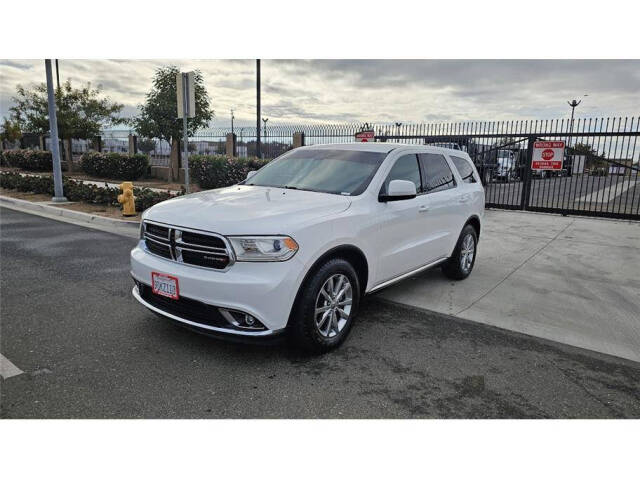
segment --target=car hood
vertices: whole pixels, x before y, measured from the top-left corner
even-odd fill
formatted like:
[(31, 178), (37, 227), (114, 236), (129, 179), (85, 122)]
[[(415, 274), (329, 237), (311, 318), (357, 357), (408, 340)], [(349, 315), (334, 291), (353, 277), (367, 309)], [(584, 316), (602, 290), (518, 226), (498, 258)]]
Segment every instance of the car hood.
[(256, 186), (233, 185), (234, 186), (196, 193), (165, 201), (154, 206), (145, 212), (144, 219), (151, 220), (173, 225), (219, 233), (225, 235), (252, 234), (290, 234), (298, 226), (321, 217), (339, 213), (349, 208), (351, 200), (346, 196), (307, 191)]

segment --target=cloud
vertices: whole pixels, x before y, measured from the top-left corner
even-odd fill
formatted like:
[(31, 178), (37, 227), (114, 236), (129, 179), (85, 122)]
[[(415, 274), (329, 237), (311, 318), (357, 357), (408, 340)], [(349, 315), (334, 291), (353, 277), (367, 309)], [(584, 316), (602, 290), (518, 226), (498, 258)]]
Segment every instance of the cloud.
[[(452, 121), (553, 118), (566, 117), (569, 111), (566, 101), (584, 94), (590, 94), (576, 111), (579, 116), (637, 116), (640, 112), (640, 61), (636, 60), (262, 60), (262, 114), (274, 123), (335, 122), (367, 121), (392, 122)], [(60, 79), (100, 86), (106, 96), (125, 105), (124, 115), (134, 115), (151, 86), (154, 72), (160, 66), (173, 64), (184, 70), (201, 69), (216, 113), (215, 126), (229, 124), (230, 109), (234, 109), (237, 124), (255, 124), (255, 60), (60, 60)], [(44, 61), (0, 60), (0, 116), (6, 115), (17, 84), (29, 85), (44, 82)]]

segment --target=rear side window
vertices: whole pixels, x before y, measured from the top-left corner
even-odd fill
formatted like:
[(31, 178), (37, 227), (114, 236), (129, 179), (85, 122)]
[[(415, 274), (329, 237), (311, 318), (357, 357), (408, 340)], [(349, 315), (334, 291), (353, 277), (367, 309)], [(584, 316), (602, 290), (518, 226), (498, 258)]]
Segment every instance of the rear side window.
[(401, 156), (395, 163), (388, 175), (382, 189), (382, 194), (387, 194), (389, 182), (393, 180), (403, 180), (412, 181), (416, 186), (416, 190), (419, 194), (422, 190), (422, 187), (420, 171), (417, 158), (415, 154)]
[(440, 191), (455, 187), (456, 184), (451, 170), (444, 156), (440, 154), (426, 153), (419, 155), (423, 173), (423, 182), (425, 186), (425, 192), (430, 193)]
[(463, 158), (455, 156), (451, 156), (451, 159), (458, 171), (461, 177), (463, 182), (468, 183), (476, 183), (477, 181), (474, 175), (473, 169), (469, 161)]

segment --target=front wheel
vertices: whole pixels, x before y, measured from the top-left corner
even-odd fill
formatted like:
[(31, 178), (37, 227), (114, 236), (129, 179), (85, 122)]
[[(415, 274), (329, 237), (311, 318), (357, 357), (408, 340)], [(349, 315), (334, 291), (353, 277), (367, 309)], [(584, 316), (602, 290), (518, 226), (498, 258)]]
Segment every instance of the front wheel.
[(443, 265), (442, 270), (445, 275), (451, 279), (460, 280), (464, 279), (469, 276), (473, 268), (475, 262), (477, 245), (477, 234), (475, 228), (468, 224), (463, 229), (460, 235), (452, 256)]
[(356, 272), (349, 262), (340, 258), (335, 258), (329, 260), (313, 273), (304, 283), (294, 306), (290, 320), (290, 333), (295, 344), (305, 350), (318, 353), (326, 352), (340, 345), (346, 338), (350, 330), (359, 305), (360, 287)]

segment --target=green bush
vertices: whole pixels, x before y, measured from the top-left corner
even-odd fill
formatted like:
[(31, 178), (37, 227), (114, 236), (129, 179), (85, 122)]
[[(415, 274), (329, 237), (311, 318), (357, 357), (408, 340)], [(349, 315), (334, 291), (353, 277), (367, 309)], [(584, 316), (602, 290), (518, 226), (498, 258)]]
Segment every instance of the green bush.
[(50, 151), (46, 151), (29, 149), (21, 149), (17, 150), (8, 150), (0, 152), (1, 165), (33, 171), (52, 171), (52, 155)]
[(252, 158), (233, 158), (222, 155), (193, 155), (189, 157), (189, 167), (191, 176), (194, 182), (204, 189), (210, 189), (228, 186), (235, 184), (245, 179), (248, 172), (254, 170), (258, 170), (270, 160), (263, 160), (256, 157)]
[(117, 179), (133, 181), (141, 177), (146, 174), (149, 166), (147, 156), (143, 154), (130, 155), (118, 153), (87, 152), (82, 155), (81, 160), (81, 167), (84, 172), (89, 175), (101, 178)]
[[(63, 180), (64, 194), (69, 201), (82, 201), (87, 203), (116, 206), (120, 206), (116, 197), (121, 193), (118, 187), (98, 186), (64, 177)], [(0, 187), (4, 188), (53, 196), (54, 192), (53, 178), (49, 176), (24, 176), (15, 172), (1, 172), (0, 177)], [(169, 192), (159, 192), (146, 188), (134, 188), (136, 210), (140, 212), (162, 201), (172, 198), (173, 194)]]

